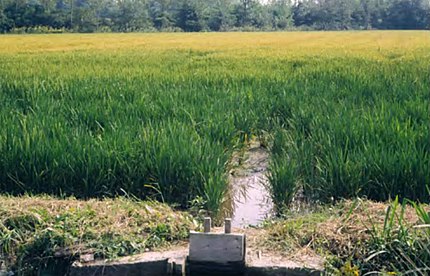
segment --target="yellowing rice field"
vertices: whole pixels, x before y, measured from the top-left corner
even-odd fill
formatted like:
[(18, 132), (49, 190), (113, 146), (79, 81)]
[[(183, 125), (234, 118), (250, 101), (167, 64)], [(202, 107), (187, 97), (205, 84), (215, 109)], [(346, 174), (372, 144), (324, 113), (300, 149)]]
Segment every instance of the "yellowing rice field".
[(300, 56), (308, 56), (313, 54), (342, 55), (346, 54), (370, 58), (381, 59), (390, 53), (397, 52), (400, 56), (411, 57), (420, 54), (425, 55), (428, 59), (429, 36), (428, 31), (352, 31), (348, 32), (287, 32), (235, 33), (153, 33), (141, 34), (137, 33), (125, 34), (89, 34), (3, 35), (0, 41), (0, 53), (7, 53), (63, 52), (76, 51), (92, 51), (97, 50), (105, 52), (132, 50), (161, 51), (180, 49), (185, 50), (216, 51), (221, 56), (228, 55), (232, 52), (242, 52), (241, 56), (257, 52), (261, 55)]

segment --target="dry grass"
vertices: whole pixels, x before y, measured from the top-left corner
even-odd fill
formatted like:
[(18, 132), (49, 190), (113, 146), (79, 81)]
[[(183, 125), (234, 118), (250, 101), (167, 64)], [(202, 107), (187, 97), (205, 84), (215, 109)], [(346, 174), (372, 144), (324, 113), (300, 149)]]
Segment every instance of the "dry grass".
[(72, 260), (81, 254), (91, 252), (99, 257), (110, 258), (138, 253), (169, 245), (173, 242), (185, 239), (188, 235), (190, 229), (195, 229), (195, 223), (191, 216), (186, 213), (174, 211), (166, 205), (156, 202), (138, 201), (122, 198), (86, 201), (71, 199), (60, 200), (50, 197), (31, 197), (27, 196), (19, 197), (0, 196), (0, 256), (4, 256), (6, 263), (17, 270), (26, 272), (40, 269), (56, 256)]
[[(268, 225), (265, 246), (275, 248), (281, 252), (286, 252), (293, 257), (302, 254), (304, 249), (309, 254), (332, 254), (341, 258), (364, 259), (370, 251), (368, 247), (375, 233), (382, 233), (389, 203), (382, 203), (365, 200), (353, 201), (348, 200), (331, 207), (321, 207), (321, 209), (306, 215), (291, 215), (286, 218)], [(420, 219), (417, 215), (415, 209), (411, 206), (406, 206), (402, 226), (411, 229), (416, 225), (421, 224)], [(392, 232), (396, 232), (399, 228), (399, 222), (396, 218)], [(400, 208), (396, 214), (400, 216)]]
[[(187, 213), (173, 211), (169, 206), (156, 202), (144, 201), (146, 202), (134, 201), (123, 198), (98, 200), (94, 199), (86, 201), (73, 199), (62, 200), (49, 197), (31, 197), (27, 196), (21, 197), (10, 197), (0, 196), (0, 218), (3, 219), (27, 215), (33, 215), (39, 218), (41, 212), (50, 217), (56, 217), (66, 213), (78, 213), (87, 212), (91, 215), (88, 218), (92, 220), (93, 230), (101, 234), (112, 231), (119, 234), (130, 234), (135, 232), (142, 233), (160, 223), (170, 223), (174, 227), (181, 227), (183, 222), (189, 223), (193, 221)], [(179, 228), (172, 231), (176, 233)]]

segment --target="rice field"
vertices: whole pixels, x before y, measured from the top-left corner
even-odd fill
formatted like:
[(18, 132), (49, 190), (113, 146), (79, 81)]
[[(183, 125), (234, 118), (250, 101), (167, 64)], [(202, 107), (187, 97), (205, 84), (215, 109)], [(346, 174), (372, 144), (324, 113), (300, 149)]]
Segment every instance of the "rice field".
[(430, 34), (424, 31), (365, 31), (357, 32), (144, 34), (83, 34), (0, 36), (0, 192), (9, 194), (44, 193), (62, 196), (74, 195), (79, 198), (104, 197), (126, 194), (141, 198), (154, 197), (160, 200), (185, 206), (197, 196), (203, 196), (207, 209), (216, 214), (226, 197), (228, 163), (234, 150), (240, 149), (253, 136), (264, 137), (272, 154), (270, 166), (270, 190), (276, 206), (282, 208), (288, 205), (294, 193), (299, 190), (310, 199), (323, 202), (360, 196), (376, 200), (385, 200), (399, 196), (428, 202), (427, 187), (430, 183)]

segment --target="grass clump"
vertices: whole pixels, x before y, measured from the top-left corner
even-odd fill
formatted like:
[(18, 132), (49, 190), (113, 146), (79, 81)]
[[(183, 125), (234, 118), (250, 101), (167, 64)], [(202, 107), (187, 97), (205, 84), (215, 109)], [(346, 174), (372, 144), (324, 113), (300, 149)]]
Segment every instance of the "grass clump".
[(60, 267), (67, 268), (80, 254), (93, 253), (98, 258), (113, 258), (121, 256), (126, 256), (165, 246), (188, 237), (189, 230), (196, 227), (195, 222), (191, 216), (186, 213), (174, 211), (166, 205), (156, 202), (140, 201), (122, 198), (82, 201), (74, 199), (57, 199), (50, 197), (14, 197), (0, 196), (0, 262), (4, 262), (6, 266), (19, 274), (27, 274), (36, 273), (55, 267), (55, 263), (61, 263)]
[(430, 232), (428, 226), (428, 205), (409, 202), (405, 199), (401, 204), (397, 198), (389, 203), (378, 203), (366, 200), (343, 201), (333, 206), (319, 207), (307, 214), (288, 214), (286, 218), (269, 224), (266, 243), (282, 251), (296, 252), (304, 248), (308, 248), (321, 255), (326, 256), (326, 272), (340, 275), (353, 275), (370, 273), (408, 273), (414, 275), (428, 275), (430, 253), (428, 246), (430, 239)]

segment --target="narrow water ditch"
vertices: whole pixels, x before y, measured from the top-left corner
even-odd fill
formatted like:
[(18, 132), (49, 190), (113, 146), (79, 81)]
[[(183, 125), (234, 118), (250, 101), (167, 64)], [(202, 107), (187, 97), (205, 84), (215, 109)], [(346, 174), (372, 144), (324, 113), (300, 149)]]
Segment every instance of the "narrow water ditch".
[(257, 225), (272, 215), (273, 205), (270, 195), (267, 189), (268, 181), (267, 175), (268, 171), (269, 155), (268, 149), (262, 146), (258, 140), (252, 140), (241, 152), (237, 152), (233, 155), (232, 162), (232, 168), (229, 174), (229, 183), (233, 193), (233, 207), (232, 226), (238, 228), (243, 228), (249, 225)]
[[(89, 264), (76, 262), (72, 267), (70, 276), (95, 275), (101, 271), (110, 275), (140, 275), (141, 271), (145, 271), (145, 275), (226, 275), (311, 275), (321, 275), (322, 259), (306, 255), (299, 259), (292, 260), (288, 257), (261, 247), (258, 242), (264, 229), (254, 229), (246, 226), (252, 225), (257, 226), (267, 218), (273, 215), (273, 203), (268, 189), (269, 181), (267, 176), (270, 156), (268, 149), (261, 145), (260, 141), (254, 140), (240, 151), (235, 151), (231, 159), (228, 179), (230, 188), (228, 205), (232, 204), (233, 208), (227, 212), (233, 212), (232, 219), (232, 226), (237, 234), (242, 235), (248, 239), (243, 244), (244, 248), (243, 257), (244, 266), (238, 270), (238, 262), (231, 263), (208, 261), (199, 262), (194, 260), (190, 260), (191, 244), (180, 246), (170, 251), (156, 252), (149, 252), (134, 256), (122, 258), (113, 262), (102, 261)], [(194, 249), (198, 248), (201, 252), (193, 256), (207, 255), (208, 249), (213, 250), (214, 254), (219, 256), (237, 258), (236, 247), (225, 246), (232, 243), (231, 235), (226, 236), (219, 226), (210, 233), (198, 233), (201, 239), (194, 239)], [(218, 237), (218, 242), (214, 242), (214, 237)]]

